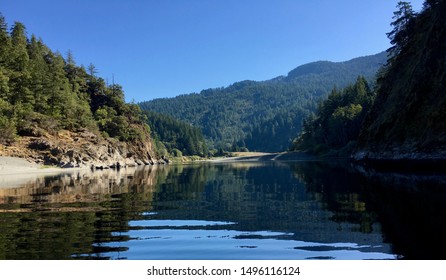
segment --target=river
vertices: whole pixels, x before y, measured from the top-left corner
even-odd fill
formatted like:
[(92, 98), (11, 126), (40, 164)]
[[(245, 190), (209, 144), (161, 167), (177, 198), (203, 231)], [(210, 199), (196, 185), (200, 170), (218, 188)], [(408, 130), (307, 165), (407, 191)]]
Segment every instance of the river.
[(446, 259), (445, 241), (446, 229), (446, 175), (435, 173), (406, 173), (366, 169), (341, 161), (254, 162), (201, 163), (185, 165), (148, 166), (143, 168), (99, 171), (80, 170), (54, 175), (41, 175), (13, 187), (0, 189), (0, 259), (175, 259), (289, 259)]

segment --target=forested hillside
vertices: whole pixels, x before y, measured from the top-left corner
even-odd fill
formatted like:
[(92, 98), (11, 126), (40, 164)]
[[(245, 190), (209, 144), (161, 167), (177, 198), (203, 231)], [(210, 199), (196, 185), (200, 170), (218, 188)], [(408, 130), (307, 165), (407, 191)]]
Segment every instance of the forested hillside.
[(373, 102), (374, 93), (370, 88), (366, 80), (362, 77), (358, 77), (356, 83), (347, 87), (341, 91), (334, 89), (325, 101), (321, 103), (315, 115), (305, 120), (303, 130), (299, 137), (293, 141), (292, 150), (301, 150), (316, 154), (320, 154), (337, 156), (349, 156), (355, 147), (363, 121)]
[(301, 130), (303, 119), (316, 110), (318, 105), (334, 87), (342, 88), (354, 82), (360, 74), (364, 76), (367, 81), (373, 83), (376, 72), (386, 62), (386, 53), (381, 53), (376, 55), (358, 58), (345, 62), (336, 63), (323, 61), (306, 64), (291, 71), (288, 75), (261, 82), (249, 81), (238, 82), (228, 87), (204, 90), (199, 93), (183, 95), (173, 98), (158, 99), (138, 104), (142, 109), (153, 111), (172, 116), (201, 128), (204, 135), (210, 144), (210, 148), (236, 151), (247, 149), (251, 151), (280, 151), (287, 150), (291, 142)]
[(155, 145), (157, 145), (157, 151), (162, 154), (167, 156), (171, 155), (176, 157), (197, 155), (203, 157), (207, 156), (208, 152), (205, 140), (200, 129), (196, 127), (194, 127), (187, 123), (166, 115), (150, 111), (145, 111), (144, 113), (150, 128), (154, 137)]
[(117, 160), (123, 163), (129, 157), (135, 160), (148, 162), (155, 159), (148, 128), (138, 105), (125, 103), (122, 87), (117, 84), (107, 85), (103, 78), (97, 77), (94, 65), (90, 64), (87, 69), (75, 63), (72, 53), (68, 52), (65, 59), (61, 54), (50, 49), (33, 34), (28, 39), (25, 26), (19, 22), (15, 22), (9, 33), (4, 17), (0, 13), (0, 155), (5, 155), (25, 157), (38, 162), (63, 166), (80, 166), (102, 162), (116, 165)]
[(388, 34), (394, 46), (390, 50), (392, 55), (378, 82), (378, 89), (376, 99), (360, 133), (357, 150), (353, 156), (357, 159), (446, 159), (446, 19), (446, 0), (429, 0), (424, 3), (424, 8), (421, 13), (415, 14), (408, 3), (400, 2), (393, 22), (394, 30)]

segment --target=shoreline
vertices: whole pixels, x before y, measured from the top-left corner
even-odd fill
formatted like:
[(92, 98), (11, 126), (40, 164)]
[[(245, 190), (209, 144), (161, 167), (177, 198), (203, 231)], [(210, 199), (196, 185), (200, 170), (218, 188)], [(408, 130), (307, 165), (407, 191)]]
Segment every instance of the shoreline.
[(23, 158), (4, 156), (0, 156), (0, 176), (9, 175), (28, 174), (32, 173), (33, 174), (40, 173), (38, 174), (51, 173), (57, 173), (72, 170), (78, 170), (84, 168), (66, 168), (54, 167), (42, 165), (35, 163), (30, 162)]
[(208, 160), (211, 162), (217, 162), (215, 163), (224, 162), (246, 162), (259, 161), (263, 162), (270, 161), (306, 161), (323, 160), (323, 158), (311, 155), (304, 152), (280, 152), (276, 153), (246, 153), (240, 156), (221, 158)]
[[(99, 168), (93, 169), (87, 166), (81, 167), (67, 167), (67, 168), (44, 165), (29, 161), (23, 158), (6, 156), (0, 156), (0, 189), (9, 188), (14, 188), (34, 180), (48, 176), (54, 176), (79, 172), (92, 172), (110, 170), (118, 170), (120, 169), (108, 168)], [(124, 168), (137, 168), (140, 166), (130, 166), (130, 165)], [(149, 165), (153, 167), (157, 165)], [(147, 164), (142, 166), (148, 166)]]
[(71, 172), (83, 169), (84, 168), (68, 168), (50, 167), (30, 162), (25, 159), (16, 157), (0, 156), (0, 188), (8, 188), (15, 187), (19, 185), (24, 184), (35, 178), (50, 175), (54, 175)]

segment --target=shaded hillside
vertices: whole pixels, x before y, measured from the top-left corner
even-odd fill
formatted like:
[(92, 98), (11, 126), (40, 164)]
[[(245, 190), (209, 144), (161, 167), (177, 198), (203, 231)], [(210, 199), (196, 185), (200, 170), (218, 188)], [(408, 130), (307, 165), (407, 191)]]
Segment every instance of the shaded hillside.
[(204, 90), (198, 94), (194, 93), (171, 98), (165, 98), (144, 102), (139, 104), (142, 109), (167, 114), (201, 128), (211, 147), (216, 149), (233, 150), (242, 150), (246, 148), (251, 151), (282, 151), (288, 149), (292, 139), (298, 135), (302, 128), (302, 120), (311, 113), (315, 111), (319, 102), (335, 87), (343, 87), (355, 81), (358, 75), (363, 75), (369, 81), (373, 82), (377, 70), (385, 63), (386, 57), (385, 52), (376, 55), (363, 57), (344, 62), (337, 63), (322, 61), (303, 65), (291, 71), (288, 75), (261, 82), (249, 81), (238, 82), (228, 87)]
[(358, 160), (371, 159), (446, 159), (446, 20), (446, 0), (426, 1), (424, 9), (420, 14), (412, 16), (401, 26), (397, 26), (391, 35), (395, 44), (392, 50), (394, 54), (379, 81), (378, 93), (373, 107), (367, 117), (359, 138), (357, 149), (353, 156)]

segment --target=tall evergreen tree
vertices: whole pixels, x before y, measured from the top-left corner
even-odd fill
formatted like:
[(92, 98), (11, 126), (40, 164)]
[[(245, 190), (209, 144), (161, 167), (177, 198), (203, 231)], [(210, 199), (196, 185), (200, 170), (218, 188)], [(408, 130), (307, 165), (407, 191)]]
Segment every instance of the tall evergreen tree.
[(0, 66), (6, 66), (6, 60), (9, 52), (10, 44), (10, 38), (7, 29), (7, 25), (5, 19), (1, 13), (0, 14)]
[(397, 5), (397, 11), (395, 11), (393, 17), (394, 21), (390, 24), (394, 27), (391, 32), (387, 33), (387, 35), (391, 42), (393, 46), (388, 50), (391, 57), (396, 56), (401, 50), (408, 42), (409, 35), (411, 34), (413, 26), (412, 25), (412, 20), (416, 15), (412, 8), (411, 4), (408, 2), (400, 1)]
[(27, 50), (27, 39), (25, 26), (19, 22), (15, 22), (11, 32), (11, 52), (10, 50), (11, 57), (9, 67), (11, 69), (10, 82), (10, 87), (11, 93), (10, 102), (13, 104), (28, 104), (33, 105), (35, 100), (31, 91), (29, 88), (31, 77), (28, 66), (29, 66), (29, 56)]
[(48, 102), (49, 96), (47, 88), (51, 81), (48, 65), (44, 58), (49, 54), (49, 49), (44, 45), (42, 41), (37, 39), (33, 34), (28, 47), (29, 58), (30, 56), (29, 68), (31, 77), (30, 82), (30, 89), (33, 94), (35, 103), (34, 104), (34, 111), (41, 113), (46, 113), (48, 109)]
[(88, 70), (88, 74), (89, 74), (91, 79), (93, 79), (96, 75), (98, 72), (96, 66), (92, 63), (90, 63), (87, 68)]
[(62, 115), (67, 113), (66, 110), (69, 109), (66, 103), (70, 97), (70, 92), (69, 87), (68, 80), (65, 75), (64, 66), (65, 68), (65, 63), (61, 55), (57, 53), (55, 54), (51, 52), (47, 55), (47, 59), (49, 66), (49, 70), (51, 79), (47, 87), (49, 94), (49, 106), (50, 114), (55, 117), (61, 117)]

